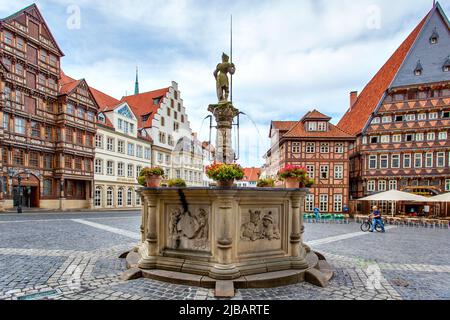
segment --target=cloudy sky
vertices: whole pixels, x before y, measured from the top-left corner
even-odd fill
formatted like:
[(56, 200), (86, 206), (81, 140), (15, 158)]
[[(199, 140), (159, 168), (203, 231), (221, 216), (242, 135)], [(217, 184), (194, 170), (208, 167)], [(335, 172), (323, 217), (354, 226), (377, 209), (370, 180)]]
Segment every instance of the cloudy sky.
[[(234, 63), (238, 66), (234, 80), (234, 104), (252, 119), (243, 118), (241, 132), (241, 163), (245, 165), (262, 165), (262, 156), (269, 144), (268, 133), (271, 120), (298, 120), (308, 111), (315, 108), (331, 116), (336, 124), (348, 107), (350, 91), (361, 90), (370, 79), (432, 7), (432, 0), (223, 0), (43, 0), (36, 1), (65, 55), (61, 64), (66, 73), (76, 78), (85, 78), (90, 85), (117, 98), (134, 91), (135, 67), (139, 66), (141, 92), (169, 86), (172, 80), (178, 82), (194, 131), (200, 132), (200, 136), (207, 140), (208, 128), (201, 120), (207, 115), (207, 105), (216, 101), (214, 80), (212, 73), (223, 52), (230, 52), (229, 27), (231, 13), (234, 21)], [(0, 0), (0, 16), (4, 17), (30, 4), (32, 0)], [(450, 13), (450, 2), (441, 1), (444, 10)]]

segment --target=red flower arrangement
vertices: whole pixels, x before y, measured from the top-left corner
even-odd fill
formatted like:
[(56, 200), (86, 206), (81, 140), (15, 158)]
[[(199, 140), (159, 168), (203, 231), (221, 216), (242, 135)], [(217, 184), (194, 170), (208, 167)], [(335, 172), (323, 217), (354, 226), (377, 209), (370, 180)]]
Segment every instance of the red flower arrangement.
[(305, 167), (299, 166), (287, 165), (282, 169), (278, 173), (279, 178), (286, 181), (286, 185), (288, 188), (311, 187), (315, 182), (314, 180), (309, 178), (307, 174), (307, 170)]
[(234, 164), (229, 164), (215, 163), (206, 167), (206, 175), (211, 179), (218, 182), (231, 182), (235, 180), (242, 180), (244, 177), (244, 171), (240, 165)]

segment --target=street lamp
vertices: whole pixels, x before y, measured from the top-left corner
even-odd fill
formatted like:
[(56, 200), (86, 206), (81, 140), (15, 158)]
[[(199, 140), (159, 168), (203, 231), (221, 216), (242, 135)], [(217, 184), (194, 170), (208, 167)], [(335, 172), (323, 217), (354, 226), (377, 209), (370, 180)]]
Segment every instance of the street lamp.
[(13, 180), (16, 176), (18, 181), (19, 197), (19, 201), (17, 209), (17, 213), (19, 213), (19, 214), (23, 212), (22, 208), (22, 204), (23, 192), (21, 185), (22, 179), (21, 175), (25, 173), (28, 181), (30, 177), (30, 173), (28, 170), (20, 171), (17, 174), (14, 170), (10, 169), (8, 173), (9, 173), (9, 177)]

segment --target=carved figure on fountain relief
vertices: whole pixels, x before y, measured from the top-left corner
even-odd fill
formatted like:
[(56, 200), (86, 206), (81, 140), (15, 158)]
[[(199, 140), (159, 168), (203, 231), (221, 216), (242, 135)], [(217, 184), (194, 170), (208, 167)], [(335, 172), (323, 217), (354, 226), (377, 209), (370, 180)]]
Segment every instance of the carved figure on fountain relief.
[(262, 237), (263, 239), (272, 240), (277, 239), (275, 240), (281, 239), (280, 232), (278, 226), (276, 226), (272, 213), (272, 212), (267, 213), (263, 218), (262, 227)]
[(250, 222), (243, 224), (241, 228), (241, 239), (244, 240), (255, 241), (261, 238), (261, 211), (255, 211), (249, 210), (250, 216)]
[(178, 227), (178, 223), (180, 222), (182, 215), (182, 211), (179, 209), (175, 209), (175, 210), (171, 212), (169, 224), (169, 234), (173, 236), (177, 236), (179, 233)]

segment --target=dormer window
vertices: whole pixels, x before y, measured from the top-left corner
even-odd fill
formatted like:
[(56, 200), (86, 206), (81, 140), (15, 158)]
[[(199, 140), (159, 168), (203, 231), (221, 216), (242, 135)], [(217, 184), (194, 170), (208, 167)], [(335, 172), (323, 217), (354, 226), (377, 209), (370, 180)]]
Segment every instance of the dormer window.
[(450, 72), (450, 56), (448, 56), (446, 61), (443, 66), (443, 71), (446, 72)]
[(419, 60), (416, 67), (414, 71), (414, 74), (417, 76), (421, 76), (423, 72), (423, 68), (421, 63), (420, 60)]
[(316, 131), (317, 129), (317, 122), (308, 122), (308, 131)]
[(99, 114), (98, 117), (98, 121), (102, 123), (105, 123), (106, 120), (103, 114)]
[(436, 28), (435, 27), (433, 33), (430, 38), (430, 43), (433, 44), (433, 45), (438, 43), (439, 39), (439, 35)]
[(327, 123), (325, 122), (319, 122), (318, 125), (318, 131), (322, 132), (326, 132), (327, 130)]

